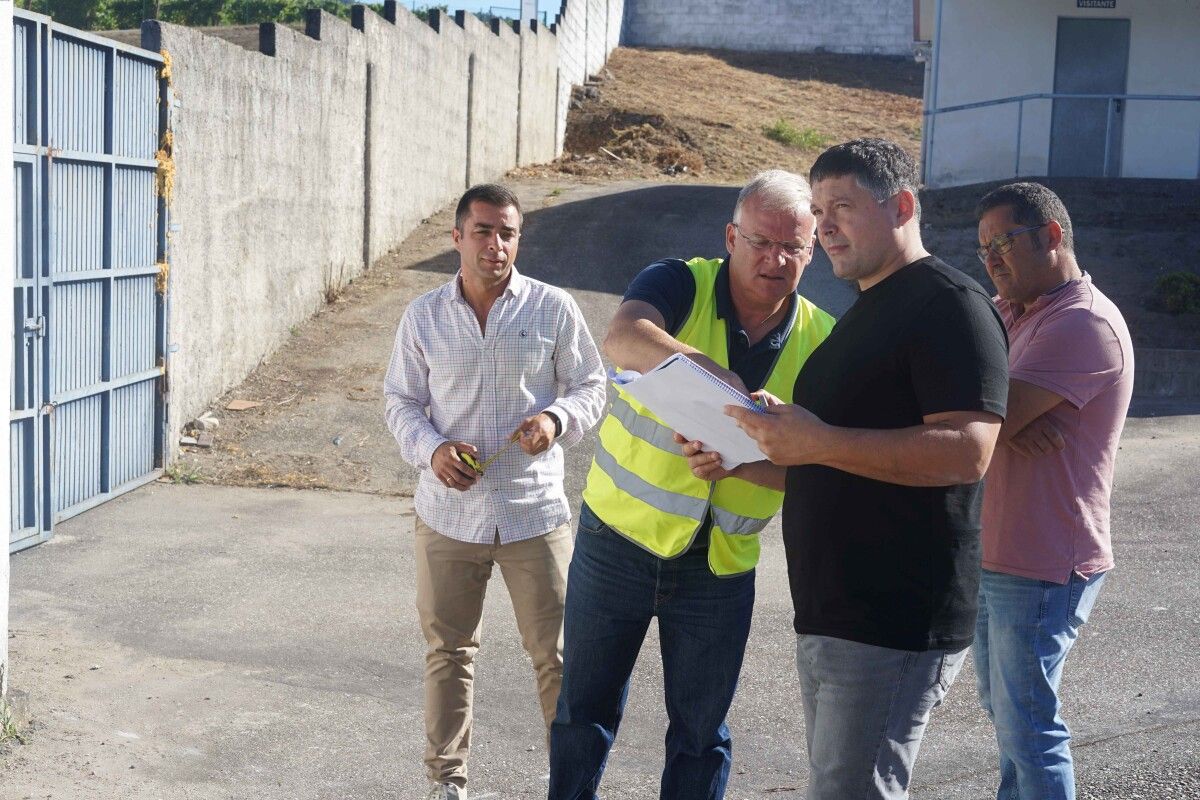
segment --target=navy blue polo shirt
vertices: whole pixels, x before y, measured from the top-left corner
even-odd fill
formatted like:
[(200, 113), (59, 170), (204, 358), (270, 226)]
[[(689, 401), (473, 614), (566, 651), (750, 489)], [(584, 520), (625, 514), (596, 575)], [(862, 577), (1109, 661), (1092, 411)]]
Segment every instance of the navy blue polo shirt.
[[(794, 323), (797, 306), (794, 294), (789, 300), (789, 312), (772, 331), (753, 346), (738, 319), (731, 296), (728, 259), (724, 259), (715, 281), (716, 309), (718, 317), (726, 321), (729, 368), (740, 377), (751, 392), (762, 388)], [(674, 336), (682, 327), (691, 312), (696, 289), (694, 275), (683, 260), (665, 259), (653, 263), (642, 270), (629, 285), (622, 301), (639, 300), (650, 304), (663, 315), (667, 332)]]

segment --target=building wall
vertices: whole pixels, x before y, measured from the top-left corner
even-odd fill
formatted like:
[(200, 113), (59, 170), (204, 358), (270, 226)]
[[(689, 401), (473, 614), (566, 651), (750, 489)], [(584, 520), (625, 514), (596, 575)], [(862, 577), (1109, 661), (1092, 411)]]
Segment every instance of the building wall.
[(911, 55), (913, 39), (913, 0), (761, 0), (751, 3), (722, 0), (627, 0), (622, 38), (623, 44), (637, 46), (694, 47), (745, 50), (800, 52), (820, 51), (888, 55)]
[[(1053, 91), (1057, 27), (1059, 17), (1131, 19), (1127, 93), (1200, 95), (1200, 14), (1192, 0), (1118, 0), (1116, 9), (1080, 9), (1074, 0), (1031, 0), (1002, 4), (943, 0), (940, 34), (936, 34), (937, 78), (926, 98), (926, 109)], [(929, 145), (926, 179), (931, 186), (949, 186), (1011, 177), (1018, 171), (1016, 141), (1018, 106), (1010, 105), (940, 114), (924, 129)], [(1200, 103), (1134, 101), (1126, 104), (1121, 160), (1123, 177), (1168, 178), (1196, 178), (1200, 171)], [(1024, 103), (1019, 174), (1029, 176), (1046, 175), (1049, 162), (1052, 101), (1038, 100)]]
[(171, 210), (171, 431), (177, 432), (217, 397), (234, 386), (288, 337), (289, 331), (373, 261), (401, 243), (422, 220), (455, 199), (471, 183), (495, 180), (517, 164), (547, 161), (560, 154), (571, 87), (601, 67), (616, 42), (608, 24), (622, 0), (568, 0), (554, 26), (487, 26), (470, 14), (457, 21), (435, 11), (429, 25), (397, 6), (393, 22), (367, 9), (353, 25), (323, 12), (310, 18), (303, 30), (274, 24), (275, 54), (257, 52), (245, 30), (224, 39), (195, 29), (148, 21), (141, 32), (142, 46), (170, 54), (175, 105), (172, 120), (176, 177)]

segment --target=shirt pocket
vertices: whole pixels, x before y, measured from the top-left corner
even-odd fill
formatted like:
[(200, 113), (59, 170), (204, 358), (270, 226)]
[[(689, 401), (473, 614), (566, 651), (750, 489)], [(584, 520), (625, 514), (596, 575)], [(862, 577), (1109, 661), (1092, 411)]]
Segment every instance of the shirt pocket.
[(520, 364), (523, 375), (534, 375), (542, 372), (547, 369), (552, 370), (557, 342), (556, 338), (533, 328), (520, 328), (513, 334), (514, 340), (512, 344), (516, 352), (516, 361)]

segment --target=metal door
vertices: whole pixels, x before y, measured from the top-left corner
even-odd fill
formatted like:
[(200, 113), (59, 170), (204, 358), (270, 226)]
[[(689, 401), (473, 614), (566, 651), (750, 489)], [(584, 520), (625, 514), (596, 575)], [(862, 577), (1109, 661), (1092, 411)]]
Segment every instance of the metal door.
[(13, 369), (11, 381), (12, 497), (10, 551), (47, 540), (54, 524), (156, 477), (162, 466), (166, 411), (164, 394), (166, 301), (165, 204), (157, 188), (159, 143), (166, 124), (165, 88), (159, 77), (161, 57), (53, 23), (49, 18), (14, 10), (14, 185), (16, 212)]
[[(1123, 121), (1124, 100), (1091, 99), (1057, 99), (1053, 101), (1049, 175), (1083, 177), (1119, 176)], [(1131, 22), (1126, 19), (1094, 19), (1060, 18), (1058, 22), (1054, 93), (1125, 95)]]

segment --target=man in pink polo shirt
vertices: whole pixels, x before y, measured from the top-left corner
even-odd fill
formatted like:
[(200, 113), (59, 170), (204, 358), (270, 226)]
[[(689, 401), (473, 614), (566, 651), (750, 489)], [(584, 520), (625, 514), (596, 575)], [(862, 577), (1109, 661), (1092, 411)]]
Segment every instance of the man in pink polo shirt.
[(1014, 183), (991, 191), (977, 205), (979, 256), (997, 289), (996, 303), (1010, 339), (1010, 382), (1008, 410), (986, 478), (982, 520), (983, 566), (974, 654), (982, 705), (995, 724), (1000, 757), (999, 799), (1058, 800), (1076, 797), (1068, 729), (1059, 713), (1058, 690), (1065, 658), (1092, 608), (1108, 570), (1114, 566), (1110, 540), (1110, 498), (1116, 453), (1132, 391), (1134, 370), (1131, 340), (1121, 313), (1077, 265), (1070, 219), (1062, 201), (1047, 188), (1034, 183)]

